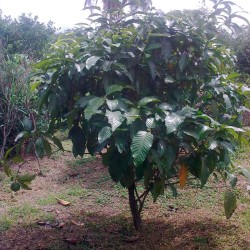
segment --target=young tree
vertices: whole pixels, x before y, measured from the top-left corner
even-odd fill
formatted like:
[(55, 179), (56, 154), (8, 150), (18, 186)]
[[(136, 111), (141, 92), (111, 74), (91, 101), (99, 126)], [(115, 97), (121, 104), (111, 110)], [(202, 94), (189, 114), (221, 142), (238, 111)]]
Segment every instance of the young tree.
[[(234, 60), (230, 50), (218, 42), (216, 33), (209, 28), (207, 22), (198, 25), (188, 18), (184, 21), (153, 12), (141, 13), (136, 15), (124, 14), (115, 22), (109, 15), (95, 14), (92, 20), (97, 25), (83, 27), (81, 32), (67, 34), (60, 36), (51, 52), (36, 67), (39, 74), (47, 78), (45, 91), (41, 98), (41, 104), (49, 108), (51, 121), (49, 131), (53, 132), (62, 122), (67, 121), (70, 137), (73, 143), (72, 151), (75, 157), (84, 155), (86, 150), (92, 155), (101, 154), (103, 164), (107, 166), (112, 179), (127, 188), (131, 212), (136, 230), (142, 229), (141, 214), (146, 197), (151, 192), (154, 203), (167, 187), (176, 195), (178, 186), (183, 187), (192, 179), (199, 179), (201, 188), (205, 185), (211, 175), (221, 175), (224, 180), (229, 180), (232, 188), (236, 185), (236, 176), (230, 173), (233, 168), (229, 156), (234, 150), (242, 132), (241, 125), (241, 116), (245, 99), (244, 93), (250, 91), (243, 84), (237, 83), (237, 74), (233, 73)], [(225, 196), (225, 211), (228, 219), (235, 209), (236, 201), (234, 193), (229, 189)], [(140, 182), (144, 184), (144, 191), (139, 194), (137, 188)], [(41, 138), (39, 146), (45, 145), (45, 138)]]

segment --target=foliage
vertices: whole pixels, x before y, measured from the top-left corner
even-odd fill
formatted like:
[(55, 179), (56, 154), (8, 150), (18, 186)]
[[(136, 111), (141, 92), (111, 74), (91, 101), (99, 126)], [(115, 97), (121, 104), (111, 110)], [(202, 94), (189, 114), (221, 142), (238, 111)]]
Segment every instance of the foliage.
[[(102, 0), (104, 10), (118, 10), (118, 11), (126, 7), (127, 6), (129, 6), (132, 11), (139, 10), (137, 9), (145, 10), (149, 9), (151, 7), (152, 3), (152, 1), (150, 0), (134, 0), (130, 1), (126, 0)], [(93, 10), (96, 6), (95, 5), (100, 1), (96, 0), (85, 0), (85, 7), (88, 7)]]
[(0, 66), (0, 96), (1, 100), (0, 105), (0, 135), (0, 159), (2, 159), (5, 151), (7, 148), (14, 145), (14, 140), (18, 132), (22, 129), (21, 122), (22, 117), (27, 113), (27, 109), (30, 104), (32, 97), (29, 86), (26, 82), (26, 79), (30, 71), (29, 60), (25, 56), (19, 55), (15, 55), (6, 59), (0, 51), (2, 59)]
[(39, 58), (42, 56), (45, 48), (51, 40), (51, 36), (55, 33), (55, 29), (51, 21), (46, 24), (39, 22), (37, 16), (33, 17), (30, 15), (21, 14), (18, 18), (13, 20), (10, 16), (3, 16), (0, 9), (0, 44), (8, 54), (25, 54), (34, 59)]
[[(110, 10), (103, 14), (99, 13), (89, 16), (94, 25), (88, 26), (84, 25), (81, 31), (61, 35), (48, 55), (36, 65), (38, 72), (44, 79), (41, 105), (49, 108), (51, 121), (49, 129), (50, 134), (65, 120), (70, 128), (69, 136), (72, 140), (74, 157), (83, 156), (86, 150), (92, 155), (99, 153), (102, 157), (103, 164), (107, 166), (112, 179), (128, 189), (130, 206), (136, 230), (141, 228), (140, 214), (147, 196), (150, 192), (155, 202), (167, 187), (176, 195), (178, 183), (184, 188), (190, 178), (199, 178), (201, 188), (205, 185), (211, 175), (220, 175), (224, 180), (228, 180), (233, 188), (237, 179), (231, 172), (234, 168), (230, 160), (230, 155), (236, 147), (241, 135), (241, 115), (246, 98), (244, 94), (249, 92), (249, 88), (237, 82), (238, 74), (233, 72), (234, 58), (230, 50), (220, 43), (215, 32), (208, 28), (210, 19), (203, 12), (205, 22), (196, 24), (188, 16), (181, 20), (155, 12), (131, 14), (120, 14), (120, 19), (115, 21), (110, 16)], [(234, 196), (231, 190), (226, 193), (225, 206), (227, 217), (232, 214), (236, 203), (229, 198)], [(144, 180), (145, 191), (140, 194), (136, 191), (137, 182)], [(43, 150), (45, 144), (39, 141), (39, 150)]]
[(249, 43), (250, 35), (250, 28), (248, 25), (246, 28), (241, 31), (243, 32), (238, 33), (236, 37), (232, 40), (232, 45), (235, 51), (236, 51), (237, 59), (237, 66), (240, 72), (244, 73), (249, 75), (250, 73), (250, 47)]

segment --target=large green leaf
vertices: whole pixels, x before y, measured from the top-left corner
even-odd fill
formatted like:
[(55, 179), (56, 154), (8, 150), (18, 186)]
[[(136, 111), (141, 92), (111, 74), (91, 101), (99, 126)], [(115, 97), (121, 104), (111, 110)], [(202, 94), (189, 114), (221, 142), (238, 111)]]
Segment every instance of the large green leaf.
[(200, 178), (199, 176), (201, 183), (201, 187), (203, 187), (207, 182), (210, 175), (210, 172), (208, 163), (206, 159), (207, 158), (202, 158), (202, 161), (200, 173)]
[(175, 146), (168, 144), (170, 145), (167, 145), (165, 150), (166, 152), (166, 164), (167, 164), (166, 168), (169, 169), (172, 167), (177, 157), (178, 149), (177, 147), (173, 147)]
[(44, 142), (42, 138), (38, 138), (35, 142), (35, 152), (36, 154), (39, 158), (43, 158), (44, 156)]
[(52, 148), (50, 142), (45, 139), (43, 141), (44, 145), (44, 149), (47, 156), (50, 157), (52, 153)]
[(247, 178), (250, 183), (250, 171), (248, 169), (240, 167), (240, 174), (241, 174)]
[(125, 118), (121, 112), (119, 111), (112, 112), (107, 110), (106, 110), (106, 116), (108, 119), (108, 121), (112, 128), (112, 131), (114, 131), (122, 124), (125, 119)]
[(223, 94), (223, 98), (226, 105), (226, 109), (230, 109), (232, 106), (231, 100), (230, 99), (228, 95), (227, 94)]
[(88, 104), (90, 100), (94, 98), (96, 96), (90, 95), (89, 96), (85, 96), (79, 99), (76, 104), (81, 108), (85, 108)]
[(158, 178), (160, 179), (156, 179), (153, 184), (153, 189), (151, 191), (153, 198), (153, 202), (157, 202), (156, 201), (159, 196), (164, 194), (165, 180), (165, 178)]
[(109, 167), (109, 172), (111, 177), (115, 182), (119, 182), (123, 176), (125, 172), (131, 164), (130, 163), (130, 156), (128, 155), (119, 153), (117, 149), (114, 147), (112, 146), (108, 148), (107, 152), (103, 155), (102, 160), (103, 160), (103, 164)]
[(147, 128), (152, 129), (153, 127), (154, 129), (156, 125), (155, 122), (155, 118), (154, 117), (150, 117), (146, 119), (146, 124)]
[(160, 100), (158, 98), (154, 97), (146, 97), (142, 98), (138, 103), (138, 107), (139, 105), (141, 107), (146, 105), (150, 103), (160, 102)]
[(26, 174), (22, 175), (18, 175), (17, 177), (17, 180), (20, 182), (25, 182), (26, 183), (30, 182), (35, 179), (36, 175)]
[(96, 97), (92, 99), (89, 102), (87, 107), (85, 108), (84, 113), (86, 119), (89, 120), (90, 120), (93, 115), (98, 113), (102, 113), (100, 112), (102, 111), (98, 110), (100, 106), (102, 106), (104, 104), (105, 100), (105, 98), (101, 97)]
[(139, 131), (134, 137), (132, 141), (131, 147), (132, 155), (134, 159), (134, 163), (137, 167), (138, 166), (144, 161), (147, 156), (148, 152), (150, 149), (153, 143), (153, 135), (149, 132), (143, 131)]
[(69, 133), (68, 137), (72, 140), (72, 144), (73, 144), (72, 150), (74, 157), (81, 156), (83, 156), (85, 151), (86, 145), (86, 138), (82, 130), (79, 126), (75, 125), (69, 131)]
[(102, 57), (96, 56), (92, 56), (88, 58), (86, 62), (86, 69), (89, 70), (92, 66), (96, 65), (97, 61)]
[(111, 111), (113, 111), (118, 110), (127, 112), (128, 108), (127, 109), (127, 104), (125, 103), (126, 102), (120, 99), (116, 99), (114, 100), (108, 100), (106, 101), (107, 105)]
[(115, 85), (111, 85), (109, 86), (105, 89), (106, 93), (107, 96), (112, 94), (116, 92), (121, 92), (124, 88), (124, 87), (120, 85), (114, 84)]
[(106, 140), (110, 138), (112, 134), (112, 130), (111, 127), (107, 126), (105, 127), (103, 127), (98, 134), (98, 141), (100, 144), (104, 142)]
[(129, 149), (129, 135), (127, 131), (121, 130), (119, 130), (119, 129), (115, 131), (114, 136), (115, 145), (118, 151), (121, 153), (124, 151), (128, 151)]
[(32, 122), (29, 118), (25, 116), (22, 122), (23, 124), (24, 130), (27, 130), (25, 131), (31, 132), (32, 130)]
[(185, 120), (180, 116), (174, 113), (170, 113), (172, 114), (167, 115), (165, 119), (165, 123), (167, 130), (167, 134), (169, 134), (176, 131), (181, 123)]
[(206, 135), (207, 135), (209, 131), (211, 131), (213, 130), (209, 127), (205, 125), (201, 124), (191, 127), (190, 126), (184, 129), (183, 130), (183, 131), (185, 134), (190, 136), (194, 138), (198, 141), (204, 139)]
[(127, 120), (127, 124), (129, 125), (135, 121), (136, 119), (140, 117), (139, 114), (139, 109), (133, 108), (132, 108), (128, 111), (130, 112), (125, 113), (125, 116)]
[(64, 151), (64, 150), (63, 146), (61, 142), (58, 138), (54, 136), (51, 136), (49, 137), (53, 142), (60, 150)]
[(227, 190), (224, 194), (224, 209), (226, 217), (228, 220), (231, 217), (235, 210), (237, 206), (236, 196), (235, 195), (231, 190)]

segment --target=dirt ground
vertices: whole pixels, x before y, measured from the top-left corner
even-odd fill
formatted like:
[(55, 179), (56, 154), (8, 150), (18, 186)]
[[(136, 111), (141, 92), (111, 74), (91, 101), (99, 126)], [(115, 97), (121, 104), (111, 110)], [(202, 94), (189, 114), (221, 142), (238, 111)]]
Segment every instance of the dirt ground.
[[(149, 196), (143, 212), (143, 230), (140, 234), (134, 231), (127, 201), (127, 191), (110, 180), (107, 170), (98, 158), (73, 158), (70, 153), (59, 153), (49, 159), (45, 157), (41, 162), (45, 176), (37, 176), (32, 183), (32, 191), (21, 190), (14, 195), (9, 189), (10, 181), (0, 172), (0, 250), (19, 250), (28, 249), (32, 250), (77, 249), (171, 249), (250, 249), (250, 195), (246, 191), (246, 181), (240, 178), (240, 184), (236, 191), (238, 198), (238, 206), (237, 210), (230, 220), (226, 220), (223, 211), (223, 198), (222, 194), (225, 189), (221, 184), (211, 180), (204, 189), (198, 189), (191, 185), (180, 191), (176, 200), (172, 196), (171, 191), (167, 191), (155, 204)], [(38, 173), (38, 167), (34, 158), (30, 157), (21, 172)], [(59, 203), (58, 199), (70, 202), (69, 206), (64, 206)]]

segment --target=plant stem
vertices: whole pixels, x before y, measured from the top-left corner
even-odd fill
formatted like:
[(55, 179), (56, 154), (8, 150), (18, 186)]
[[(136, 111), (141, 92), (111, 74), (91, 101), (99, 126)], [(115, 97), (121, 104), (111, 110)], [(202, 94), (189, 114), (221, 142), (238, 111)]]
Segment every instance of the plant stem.
[(133, 217), (133, 221), (134, 225), (136, 231), (141, 231), (142, 227), (142, 223), (139, 210), (138, 207), (135, 195), (135, 191), (136, 187), (134, 182), (129, 188), (128, 186), (129, 201), (130, 209)]

